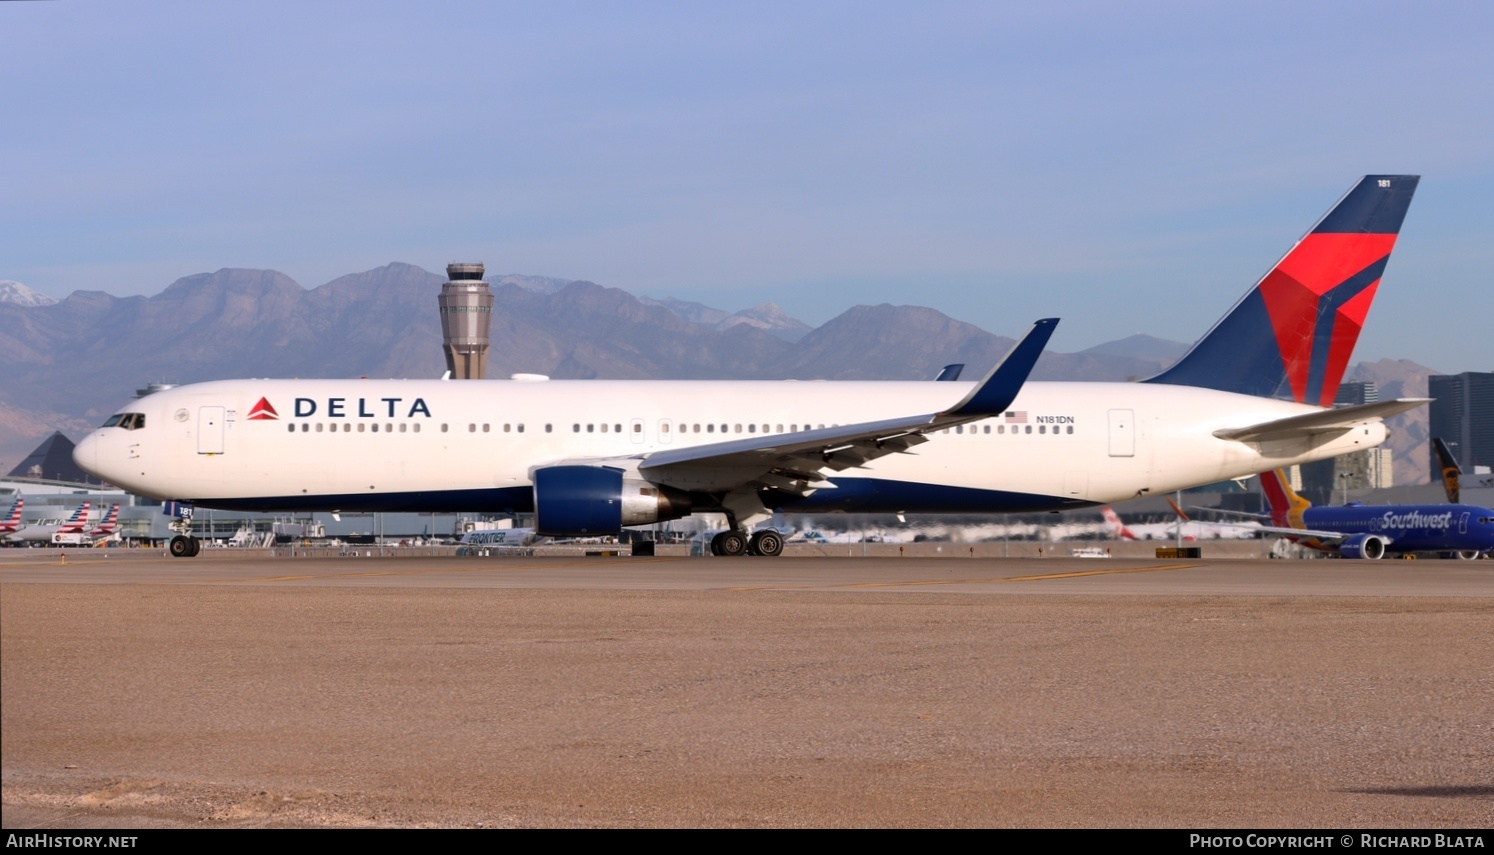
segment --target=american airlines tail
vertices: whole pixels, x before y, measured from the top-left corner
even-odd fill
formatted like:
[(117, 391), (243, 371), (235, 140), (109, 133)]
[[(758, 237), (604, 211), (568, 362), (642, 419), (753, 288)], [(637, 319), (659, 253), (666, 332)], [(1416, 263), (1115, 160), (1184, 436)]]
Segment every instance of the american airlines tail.
[(112, 507), (100, 524), (89, 531), (90, 536), (101, 537), (108, 536), (114, 534), (117, 528), (120, 504), (115, 502)]
[(20, 527), (24, 502), (24, 497), (18, 497), (14, 503), (6, 519), (0, 521), (0, 532), (8, 533), (17, 531)]
[(1369, 175), (1360, 180), (1179, 362), (1145, 382), (1202, 387), (1262, 397), (1290, 397), (1295, 402), (1331, 406), (1419, 181), (1419, 175)]
[(1311, 507), (1311, 502), (1298, 494), (1293, 490), (1284, 471), (1277, 469), (1259, 474), (1263, 491), (1270, 507), (1272, 521), (1275, 526), (1306, 529), (1304, 512)]
[(82, 532), (87, 525), (91, 508), (91, 502), (83, 502), (59, 528), (58, 532), (67, 533)]

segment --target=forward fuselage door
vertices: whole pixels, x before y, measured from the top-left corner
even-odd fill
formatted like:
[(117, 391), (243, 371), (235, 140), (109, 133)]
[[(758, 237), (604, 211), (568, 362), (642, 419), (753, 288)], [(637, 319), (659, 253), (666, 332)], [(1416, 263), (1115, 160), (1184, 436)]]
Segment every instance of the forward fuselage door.
[(199, 408), (197, 432), (197, 450), (199, 454), (224, 454), (225, 424), (225, 408), (220, 406), (204, 406)]
[(1110, 409), (1108, 413), (1109, 439), (1109, 457), (1133, 457), (1135, 453), (1135, 426), (1134, 411), (1129, 409)]

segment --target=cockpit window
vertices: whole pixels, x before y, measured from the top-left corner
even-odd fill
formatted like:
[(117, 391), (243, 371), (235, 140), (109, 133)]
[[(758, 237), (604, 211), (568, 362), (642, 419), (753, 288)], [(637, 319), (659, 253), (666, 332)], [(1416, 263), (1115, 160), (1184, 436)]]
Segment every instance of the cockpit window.
[(145, 415), (141, 413), (122, 413), (111, 416), (102, 427), (120, 427), (127, 430), (136, 430), (145, 427)]

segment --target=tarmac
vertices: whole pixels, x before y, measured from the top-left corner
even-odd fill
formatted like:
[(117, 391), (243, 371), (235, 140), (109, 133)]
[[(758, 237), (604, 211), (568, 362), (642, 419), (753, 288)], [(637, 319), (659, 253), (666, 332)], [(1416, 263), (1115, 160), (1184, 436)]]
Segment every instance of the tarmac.
[(1281, 561), (1213, 557), (1191, 560), (1000, 557), (1000, 545), (878, 546), (867, 555), (746, 558), (431, 555), (410, 551), (319, 557), (206, 550), (200, 559), (173, 560), (149, 550), (0, 551), (0, 822), (5, 828), (680, 827), (1490, 828), (1494, 809), (1494, 561)]

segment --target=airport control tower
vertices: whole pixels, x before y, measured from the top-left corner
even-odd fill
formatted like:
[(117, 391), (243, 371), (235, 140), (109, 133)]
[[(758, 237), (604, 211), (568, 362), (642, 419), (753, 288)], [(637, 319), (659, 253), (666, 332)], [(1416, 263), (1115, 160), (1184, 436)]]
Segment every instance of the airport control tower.
[(453, 263), (447, 265), (449, 281), (444, 284), (438, 299), (443, 331), (443, 345), (448, 369), (453, 379), (481, 379), (485, 377), (493, 298), (488, 284), (483, 278), (485, 268), (482, 263)]

